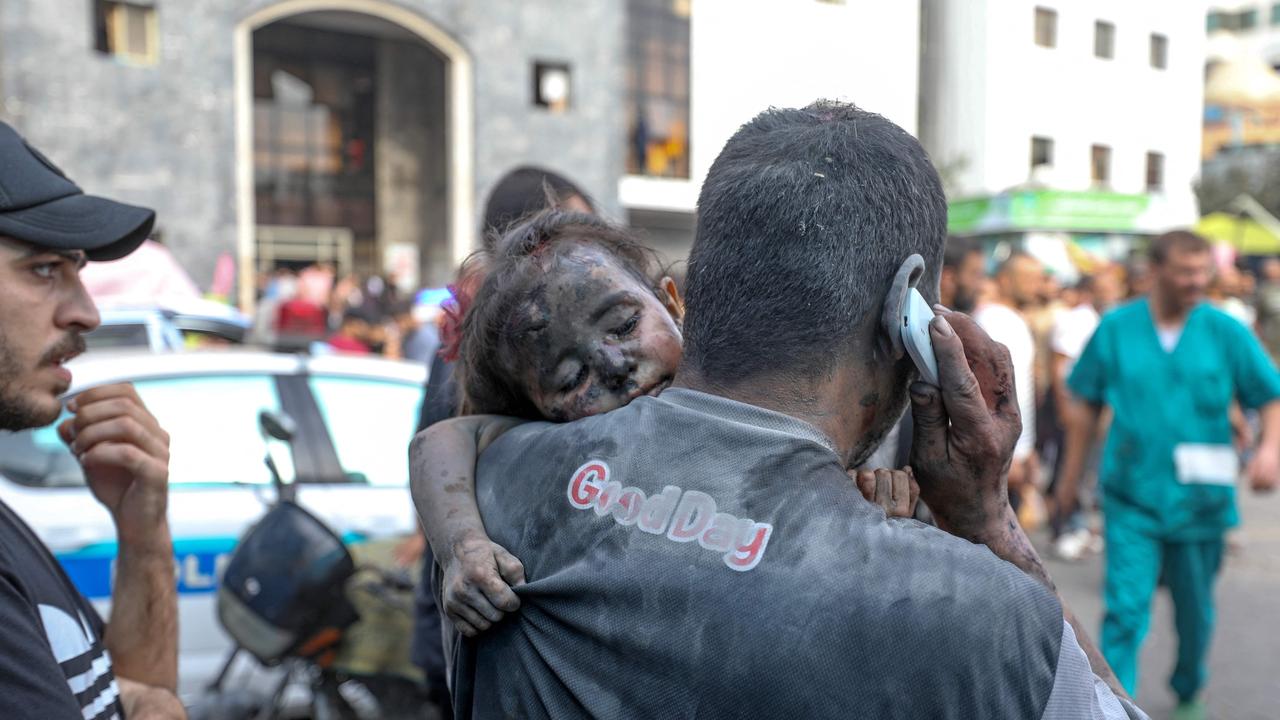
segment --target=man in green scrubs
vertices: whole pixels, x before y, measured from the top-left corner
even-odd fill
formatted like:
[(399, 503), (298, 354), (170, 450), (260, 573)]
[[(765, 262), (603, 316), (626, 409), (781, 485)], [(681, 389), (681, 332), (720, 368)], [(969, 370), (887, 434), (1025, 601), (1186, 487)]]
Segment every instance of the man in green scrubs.
[(1097, 437), (1103, 404), (1114, 412), (1100, 473), (1106, 541), (1105, 614), (1101, 636), (1102, 651), (1128, 692), (1135, 692), (1139, 648), (1148, 627), (1152, 597), (1159, 581), (1168, 585), (1174, 601), (1179, 650), (1171, 685), (1181, 701), (1175, 718), (1203, 717), (1204, 709), (1197, 697), (1206, 679), (1205, 660), (1213, 626), (1213, 586), (1222, 559), (1225, 531), (1238, 523), (1234, 485), (1241, 473), (1228, 416), (1233, 402), (1262, 411), (1262, 440), (1246, 472), (1255, 491), (1273, 490), (1280, 475), (1280, 376), (1251, 330), (1203, 301), (1213, 271), (1209, 244), (1195, 234), (1178, 231), (1154, 239), (1150, 252), (1155, 282), (1150, 295), (1115, 309), (1104, 317), (1073, 370), (1067, 385), (1078, 399), (1069, 431), (1062, 480), (1056, 490), (1058, 512), (1071, 512), (1088, 444)]

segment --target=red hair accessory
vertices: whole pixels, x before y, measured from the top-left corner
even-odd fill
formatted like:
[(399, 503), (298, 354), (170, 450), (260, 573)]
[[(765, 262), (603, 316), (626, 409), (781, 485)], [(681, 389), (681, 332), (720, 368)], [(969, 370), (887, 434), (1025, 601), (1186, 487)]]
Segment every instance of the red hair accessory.
[(456, 284), (451, 284), (447, 286), (452, 296), (442, 304), (443, 315), (440, 328), (441, 347), (437, 354), (444, 360), (451, 363), (458, 361), (460, 353), (462, 338), (462, 326), (466, 313), (470, 307), (472, 300), (471, 294)]

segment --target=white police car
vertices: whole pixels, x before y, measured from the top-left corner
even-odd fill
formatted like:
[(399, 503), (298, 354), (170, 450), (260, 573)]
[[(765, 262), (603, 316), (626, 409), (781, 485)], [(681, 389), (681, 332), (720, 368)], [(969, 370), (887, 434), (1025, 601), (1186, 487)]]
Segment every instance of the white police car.
[[(299, 480), (298, 500), (350, 542), (414, 532), (417, 524), (407, 488), (407, 448), (415, 427), (426, 371), (424, 366), (376, 359), (336, 356), (315, 357), (230, 351), (175, 354), (129, 353), (89, 354), (73, 362), (74, 393), (100, 384), (132, 381), (147, 406), (171, 436), (169, 515), (176, 553), (180, 612), (180, 691), (188, 698), (216, 674), (231, 647), (215, 616), (215, 591), (220, 573), (239, 537), (264, 512), (273, 492), (263, 459), (266, 447), (257, 427), (260, 410), (285, 411), (299, 426), (291, 455), (277, 450), (275, 457), (285, 480)], [(105, 611), (109, 606), (113, 562), (116, 554), (115, 532), (107, 511), (90, 496), (78, 464), (51, 427), (0, 435), (0, 497), (25, 519), (57, 556), (78, 588)]]

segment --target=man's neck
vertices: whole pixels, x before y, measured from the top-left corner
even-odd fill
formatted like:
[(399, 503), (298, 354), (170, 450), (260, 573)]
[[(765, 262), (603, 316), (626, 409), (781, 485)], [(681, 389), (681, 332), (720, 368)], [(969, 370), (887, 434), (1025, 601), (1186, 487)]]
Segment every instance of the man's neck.
[[(728, 385), (708, 381), (695, 370), (681, 366), (672, 385), (713, 395), (787, 415), (810, 424), (827, 436), (844, 465), (849, 465), (855, 448), (849, 438), (849, 427), (858, 427), (861, 420), (856, 411), (872, 409), (879, 399), (875, 392), (860, 396), (848, 372), (835, 372), (832, 377), (815, 380), (798, 379), (784, 382), (773, 379)], [(862, 397), (860, 402), (847, 402), (850, 397)]]
[(1192, 308), (1186, 307), (1166, 297), (1157, 288), (1150, 293), (1149, 301), (1153, 317), (1156, 323), (1163, 326), (1179, 326), (1184, 324)]

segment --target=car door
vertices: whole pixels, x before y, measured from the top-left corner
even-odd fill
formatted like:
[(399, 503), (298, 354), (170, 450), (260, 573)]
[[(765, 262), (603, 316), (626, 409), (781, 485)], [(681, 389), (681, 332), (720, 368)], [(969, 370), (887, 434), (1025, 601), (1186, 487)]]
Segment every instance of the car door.
[(305, 382), (331, 444), (329, 450), (318, 449), (314, 455), (333, 464), (327, 472), (318, 472), (301, 482), (299, 500), (349, 541), (390, 538), (416, 531), (416, 516), (408, 490), (408, 445), (413, 436), (422, 396), (422, 382), (405, 379), (314, 371), (298, 380)]

